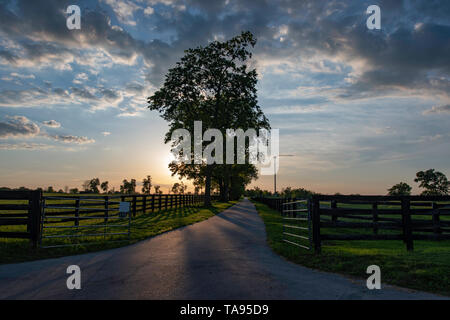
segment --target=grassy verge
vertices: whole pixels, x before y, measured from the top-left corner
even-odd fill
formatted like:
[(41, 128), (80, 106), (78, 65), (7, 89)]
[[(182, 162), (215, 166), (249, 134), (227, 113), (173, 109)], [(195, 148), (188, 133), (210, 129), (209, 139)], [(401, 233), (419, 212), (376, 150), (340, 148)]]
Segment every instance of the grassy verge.
[[(102, 236), (95, 240), (100, 243), (92, 244), (79, 244), (75, 246), (69, 247), (52, 248), (32, 250), (28, 240), (24, 239), (6, 239), (0, 238), (0, 264), (19, 262), (58, 257), (78, 254), (114, 248), (134, 243), (147, 238), (184, 226), (205, 220), (235, 204), (237, 201), (231, 201), (227, 203), (219, 202), (214, 202), (211, 208), (198, 207), (188, 207), (158, 212), (151, 214), (141, 214), (132, 219), (131, 226), (131, 236), (129, 241), (113, 242), (102, 241)], [(54, 244), (63, 244), (69, 240), (55, 239)]]
[(282, 220), (280, 214), (263, 204), (255, 202), (256, 207), (265, 224), (269, 245), (277, 253), (291, 261), (313, 269), (344, 274), (359, 278), (367, 278), (366, 267), (374, 264), (380, 266), (382, 282), (408, 288), (436, 293), (450, 296), (450, 241), (414, 241), (414, 252), (407, 252), (402, 241), (324, 241), (322, 245), (322, 255), (316, 255), (308, 251), (286, 243), (282, 241)]

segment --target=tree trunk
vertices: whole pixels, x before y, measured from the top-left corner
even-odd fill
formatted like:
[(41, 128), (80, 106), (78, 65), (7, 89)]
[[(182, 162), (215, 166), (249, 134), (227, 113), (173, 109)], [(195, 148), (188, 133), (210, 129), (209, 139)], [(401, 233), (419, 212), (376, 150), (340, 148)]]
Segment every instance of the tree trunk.
[(229, 200), (229, 185), (228, 180), (227, 178), (224, 182), (224, 193), (223, 200), (224, 202), (228, 202)]
[(204, 206), (207, 207), (211, 206), (211, 182), (212, 170), (212, 166), (210, 165), (209, 164), (206, 171), (205, 186), (205, 191)]
[(220, 178), (218, 179), (219, 181), (220, 197), (221, 201), (226, 201), (226, 197), (225, 190), (226, 190), (224, 186), (225, 186), (224, 181), (225, 180)]

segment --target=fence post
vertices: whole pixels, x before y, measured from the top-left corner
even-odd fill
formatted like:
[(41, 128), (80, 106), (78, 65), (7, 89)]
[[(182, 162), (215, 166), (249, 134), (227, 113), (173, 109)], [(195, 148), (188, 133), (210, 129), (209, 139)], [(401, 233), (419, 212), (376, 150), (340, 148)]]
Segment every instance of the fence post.
[(433, 202), (432, 205), (432, 216), (433, 228), (433, 232), (439, 240), (439, 236), (442, 232), (440, 228), (440, 212), (437, 203)]
[(135, 194), (132, 198), (132, 203), (133, 217), (137, 216), (136, 215), (136, 206), (137, 198)]
[(152, 210), (151, 208), (153, 214), (155, 210), (155, 194), (153, 194), (152, 197)]
[(331, 202), (332, 216), (332, 223), (335, 224), (336, 224), (338, 220), (337, 209), (337, 202), (336, 200), (332, 200)]
[(373, 223), (373, 230), (374, 234), (378, 234), (378, 203), (376, 202), (372, 204)]
[(79, 226), (79, 217), (80, 203), (80, 199), (78, 198), (75, 203), (75, 219), (74, 224), (75, 226)]
[(317, 255), (321, 253), (321, 248), (320, 227), (320, 202), (316, 197), (312, 197), (312, 219), (313, 237), (314, 251)]
[(405, 197), (402, 197), (401, 204), (403, 220), (404, 239), (408, 251), (412, 251), (413, 249), (412, 227), (411, 223), (410, 208), (410, 199)]
[(147, 198), (147, 195), (143, 195), (142, 201), (143, 213), (144, 214), (146, 214)]
[(104, 217), (105, 215), (104, 222), (106, 223), (108, 222), (109, 210), (108, 212), (109, 206), (109, 198), (110, 197), (106, 196), (104, 198), (105, 201), (104, 206), (105, 211), (104, 212)]
[[(159, 211), (163, 210), (162, 209), (162, 196), (160, 193), (159, 198)], [(167, 198), (167, 195), (166, 196)]]
[(42, 191), (38, 190), (32, 192), (30, 201), (31, 199), (31, 214), (28, 218), (31, 219), (31, 238), (30, 238), (33, 249), (37, 248), (40, 236), (41, 218), (41, 209)]
[(297, 215), (298, 211), (297, 213), (298, 207), (297, 199), (295, 196), (293, 199), (294, 204), (293, 202), (293, 211), (294, 209), (293, 214), (294, 218), (297, 218)]

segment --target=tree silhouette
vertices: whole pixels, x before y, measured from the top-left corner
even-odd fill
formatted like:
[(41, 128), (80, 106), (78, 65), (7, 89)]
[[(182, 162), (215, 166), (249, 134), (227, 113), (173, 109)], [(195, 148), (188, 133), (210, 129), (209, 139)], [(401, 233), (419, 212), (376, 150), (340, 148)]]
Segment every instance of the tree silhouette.
[(94, 178), (89, 181), (89, 191), (93, 193), (99, 193), (99, 191), (98, 187), (100, 186), (100, 182), (99, 178)]
[(104, 181), (103, 183), (102, 181), (100, 188), (101, 186), (101, 189), (105, 192), (103, 193), (107, 193), (109, 188), (109, 183), (108, 181)]
[(154, 186), (155, 194), (162, 194), (162, 190), (161, 192), (160, 187), (159, 185), (156, 185)]
[(432, 196), (441, 195), (446, 195), (449, 193), (450, 183), (447, 178), (444, 174), (434, 169), (429, 169), (425, 171), (420, 171), (416, 173), (416, 177), (414, 181), (419, 183), (419, 187), (425, 189), (422, 193), (422, 195), (434, 195)]
[(401, 182), (397, 184), (388, 189), (388, 195), (391, 196), (407, 196), (411, 194), (412, 187), (407, 184), (408, 183)]
[(144, 178), (143, 181), (142, 193), (146, 194), (150, 194), (151, 192), (152, 183), (151, 180), (152, 180), (150, 175), (147, 175), (147, 178)]
[(136, 184), (136, 180), (135, 179), (131, 179), (129, 182), (126, 178), (125, 180), (124, 178), (123, 183), (120, 187), (120, 193), (133, 194), (135, 193)]
[[(174, 68), (169, 70), (162, 88), (148, 98), (149, 109), (159, 111), (163, 119), (169, 122), (170, 126), (165, 138), (165, 143), (169, 142), (173, 133), (176, 129), (183, 128), (189, 131), (193, 137), (194, 129), (194, 121), (202, 121), (203, 129), (212, 128), (219, 129), (224, 135), (227, 128), (240, 128), (244, 130), (251, 128), (257, 130), (261, 128), (270, 128), (268, 121), (257, 104), (256, 86), (257, 82), (257, 74), (255, 69), (249, 70), (246, 64), (252, 55), (248, 48), (256, 45), (256, 40), (251, 32), (245, 32), (225, 42), (214, 41), (206, 46), (186, 50), (184, 55)], [(206, 165), (204, 164), (180, 165), (182, 170), (176, 170), (177, 164), (170, 167), (174, 175), (176, 172), (182, 177), (192, 178), (196, 172), (205, 178), (205, 205), (209, 206), (211, 202), (211, 179), (217, 164)], [(173, 147), (180, 145), (181, 140), (172, 142)], [(205, 148), (207, 144), (203, 143), (201, 147)], [(190, 154), (191, 160), (194, 154)]]

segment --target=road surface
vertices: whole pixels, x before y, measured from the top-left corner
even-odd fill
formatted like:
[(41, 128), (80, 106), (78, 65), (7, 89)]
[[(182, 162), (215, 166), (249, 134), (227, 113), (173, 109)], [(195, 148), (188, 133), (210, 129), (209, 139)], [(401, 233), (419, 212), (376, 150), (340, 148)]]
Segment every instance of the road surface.
[[(202, 222), (166, 233), (130, 246), (104, 251), (74, 256), (15, 264), (0, 265), (0, 299), (434, 299), (443, 297), (382, 285), (382, 290), (368, 290), (365, 285), (365, 281), (355, 281), (339, 275), (315, 271), (289, 262), (272, 252), (266, 243), (265, 227), (254, 206), (250, 201), (244, 200), (220, 214)], [(67, 277), (66, 268), (70, 265), (78, 265), (81, 269), (81, 290), (68, 290), (66, 284)]]

